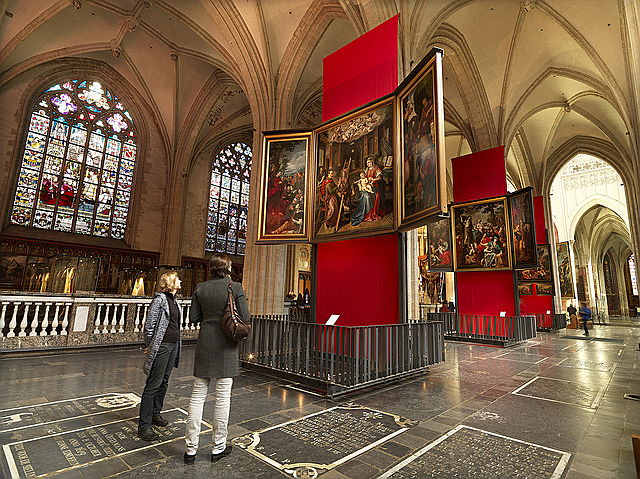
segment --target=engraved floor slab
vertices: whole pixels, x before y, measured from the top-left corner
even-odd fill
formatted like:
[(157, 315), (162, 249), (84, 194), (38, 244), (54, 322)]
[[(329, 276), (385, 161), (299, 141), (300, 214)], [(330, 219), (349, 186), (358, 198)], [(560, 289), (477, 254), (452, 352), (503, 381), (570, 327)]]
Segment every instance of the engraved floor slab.
[(605, 387), (591, 387), (575, 382), (561, 379), (542, 377), (537, 376), (512, 392), (512, 394), (580, 406), (592, 409), (596, 409), (600, 402), (605, 391)]
[(19, 429), (87, 416), (101, 414), (106, 412), (134, 407), (139, 404), (140, 398), (132, 393), (110, 393), (59, 401), (36, 404), (19, 408), (0, 410), (0, 434)]
[(406, 431), (417, 423), (406, 418), (365, 407), (350, 404), (332, 408), (236, 438), (231, 442), (280, 470), (298, 477), (307, 477), (311, 478), (328, 471)]
[[(3, 445), (3, 450), (12, 479), (28, 477), (41, 477), (54, 473), (69, 471), (84, 466), (140, 451), (184, 437), (185, 411), (176, 408), (163, 412), (163, 417), (170, 422), (169, 426), (155, 429), (161, 438), (151, 443), (144, 441), (136, 436), (137, 428), (137, 418), (126, 419), (66, 432)], [(211, 426), (205, 423), (206, 427), (210, 430)]]
[(559, 479), (568, 464), (571, 454), (470, 427), (461, 425), (421, 449), (383, 474), (377, 479), (454, 478), (530, 479)]
[(612, 372), (616, 364), (602, 361), (594, 361), (575, 359), (568, 359), (568, 360), (558, 365), (561, 367), (567, 367), (581, 369), (587, 369), (608, 372)]

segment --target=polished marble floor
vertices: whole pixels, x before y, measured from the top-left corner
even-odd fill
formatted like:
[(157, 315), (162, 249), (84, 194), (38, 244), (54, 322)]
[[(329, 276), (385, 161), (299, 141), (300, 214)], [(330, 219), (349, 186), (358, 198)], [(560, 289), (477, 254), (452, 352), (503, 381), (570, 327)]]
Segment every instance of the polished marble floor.
[[(575, 330), (538, 334), (537, 338), (515, 348), (501, 349), (448, 342), (445, 361), (421, 376), (333, 402), (292, 388), (281, 382), (245, 371), (234, 383), (229, 438), (252, 437), (253, 432), (266, 430), (262, 444), (276, 461), (236, 446), (231, 455), (214, 464), (208, 461), (210, 433), (206, 425), (195, 466), (182, 465), (184, 414), (191, 390), (194, 347), (186, 346), (181, 365), (172, 375), (164, 409), (172, 424), (155, 444), (134, 439), (136, 410), (126, 399), (140, 395), (144, 380), (140, 350), (94, 352), (0, 359), (0, 440), (3, 477), (39, 476), (73, 478), (154, 478), (159, 477), (264, 478), (292, 477), (275, 466), (288, 463), (287, 454), (295, 450), (300, 455), (306, 439), (295, 434), (323, 424), (326, 410), (352, 412), (358, 406), (353, 428), (370, 421), (379, 433), (369, 443), (360, 436), (343, 447), (355, 450), (319, 473), (323, 479), (358, 478), (493, 477), (635, 478), (631, 434), (640, 434), (640, 402), (624, 399), (624, 393), (640, 393), (640, 329), (631, 324), (623, 326), (597, 326), (588, 339)], [(402, 427), (389, 426), (388, 435), (381, 422), (391, 417), (403, 417)], [(280, 425), (314, 414), (288, 430)], [(211, 418), (211, 403), (206, 403), (204, 418)], [(323, 438), (315, 435), (315, 451)], [(306, 477), (312, 477), (318, 471), (309, 470)]]

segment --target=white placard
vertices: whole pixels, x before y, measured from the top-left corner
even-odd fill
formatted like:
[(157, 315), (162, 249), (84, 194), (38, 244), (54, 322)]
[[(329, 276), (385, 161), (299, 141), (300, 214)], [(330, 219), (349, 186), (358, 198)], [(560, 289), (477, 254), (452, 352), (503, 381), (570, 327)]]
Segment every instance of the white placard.
[(82, 332), (86, 331), (87, 322), (90, 306), (77, 306), (76, 311), (73, 328), (73, 332)]
[(332, 314), (326, 322), (325, 324), (328, 325), (335, 325), (340, 316), (341, 315)]
[(551, 312), (552, 311), (548, 310), (546, 312), (547, 315), (551, 314)]
[(499, 314), (500, 317), (506, 317), (506, 311), (501, 311)]

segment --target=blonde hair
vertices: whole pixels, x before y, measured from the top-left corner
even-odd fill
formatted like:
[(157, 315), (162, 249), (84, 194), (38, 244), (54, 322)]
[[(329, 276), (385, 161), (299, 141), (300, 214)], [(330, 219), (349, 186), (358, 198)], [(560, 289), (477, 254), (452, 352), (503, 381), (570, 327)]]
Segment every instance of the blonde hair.
[(159, 282), (158, 289), (162, 292), (169, 292), (177, 289), (176, 283), (179, 278), (177, 271), (171, 271), (161, 275)]

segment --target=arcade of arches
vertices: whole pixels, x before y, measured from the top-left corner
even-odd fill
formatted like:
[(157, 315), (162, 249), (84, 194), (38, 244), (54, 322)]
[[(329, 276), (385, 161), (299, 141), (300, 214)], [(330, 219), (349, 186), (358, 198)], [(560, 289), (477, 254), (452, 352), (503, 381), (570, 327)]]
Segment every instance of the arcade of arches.
[[(618, 360), (625, 379), (640, 387), (631, 347), (634, 328), (615, 330), (616, 324), (636, 327), (639, 304), (637, 262), (640, 255), (640, 3), (636, 0), (43, 0), (7, 0), (0, 3), (0, 287), (2, 306), (12, 294), (25, 304), (11, 316), (1, 309), (3, 349), (45, 349), (72, 345), (63, 341), (63, 322), (13, 335), (30, 294), (70, 294), (71, 268), (78, 284), (85, 278), (97, 297), (111, 297), (113, 324), (96, 319), (79, 342), (101, 343), (99, 332), (124, 333), (130, 344), (140, 329), (136, 314), (116, 298), (151, 295), (160, 272), (180, 270), (185, 298), (207, 277), (206, 265), (213, 252), (226, 252), (233, 258), (232, 276), (243, 284), (252, 314), (305, 314), (310, 306), (304, 291), (314, 292), (314, 248), (310, 245), (256, 245), (264, 130), (311, 128), (322, 122), (322, 59), (394, 15), (399, 14), (399, 81), (434, 47), (442, 48), (448, 201), (453, 202), (452, 158), (504, 145), (508, 191), (532, 187), (534, 196), (542, 196), (554, 278), (553, 313), (563, 313), (570, 304), (588, 303), (603, 334), (618, 345), (602, 351), (602, 356), (569, 357), (557, 336), (547, 340), (547, 362), (556, 366), (563, 358), (597, 365), (588, 380), (604, 390)], [(455, 273), (431, 273), (425, 268), (426, 232), (423, 227), (404, 233), (404, 296), (410, 319), (439, 310), (443, 301), (457, 303)], [(627, 443), (604, 461), (572, 460), (567, 477), (622, 477), (631, 470)], [(327, 472), (326, 477), (370, 477), (389, 468), (395, 455), (387, 450), (378, 464), (368, 462)], [(503, 381), (535, 377), (529, 363), (534, 354), (528, 348), (515, 354)], [(626, 433), (639, 430), (637, 419), (627, 423), (628, 404), (614, 403), (603, 415)], [(12, 397), (0, 395), (0, 409), (67, 398), (60, 394), (24, 394), (31, 399), (22, 405), (14, 384)], [(267, 417), (287, 408), (274, 402), (254, 425), (234, 423), (236, 436), (277, 423)], [(469, 410), (479, 421), (500, 423), (502, 411), (480, 411), (491, 394), (484, 394)], [(457, 360), (479, 361), (483, 348), (447, 345)], [(455, 413), (422, 429), (423, 443), (442, 432)], [(245, 393), (280, 386), (250, 377)], [(574, 433), (565, 449), (552, 440), (547, 447), (575, 454), (580, 449)], [(569, 243), (568, 263), (557, 260), (555, 244)], [(469, 395), (483, 379), (470, 369), (466, 374)], [(598, 435), (589, 415), (574, 430)], [(397, 450), (416, 451), (416, 444), (396, 441)], [(558, 382), (572, 379), (563, 371), (549, 377)], [(305, 413), (316, 412), (319, 404), (305, 401)], [(590, 414), (598, 408), (589, 405), (577, 414)], [(577, 352), (582, 342), (565, 339)], [(173, 406), (184, 405), (173, 390)], [(3, 423), (0, 417), (0, 442), (4, 444)], [(50, 332), (57, 337), (37, 343)], [(285, 388), (280, 402), (289, 404)]]

